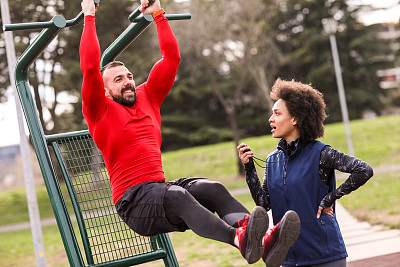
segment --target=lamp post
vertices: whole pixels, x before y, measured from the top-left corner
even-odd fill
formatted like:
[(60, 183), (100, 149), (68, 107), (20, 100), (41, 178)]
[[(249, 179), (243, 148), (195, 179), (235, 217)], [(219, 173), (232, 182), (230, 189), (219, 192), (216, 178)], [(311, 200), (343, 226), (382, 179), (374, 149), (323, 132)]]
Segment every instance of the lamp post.
[(329, 35), (332, 54), (337, 84), (339, 95), (342, 117), (345, 128), (347, 142), (348, 148), (348, 153), (351, 155), (355, 155), (354, 150), (350, 127), (349, 124), (349, 118), (344, 88), (338, 52), (335, 34), (337, 31), (337, 21), (332, 18), (327, 18), (322, 20), (323, 27), (325, 32)]

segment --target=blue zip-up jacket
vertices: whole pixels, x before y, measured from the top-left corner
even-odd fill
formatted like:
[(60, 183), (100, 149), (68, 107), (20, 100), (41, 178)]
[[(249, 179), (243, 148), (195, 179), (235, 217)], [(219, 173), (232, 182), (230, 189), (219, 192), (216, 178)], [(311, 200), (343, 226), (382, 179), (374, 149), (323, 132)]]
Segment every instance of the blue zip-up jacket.
[(289, 157), (286, 151), (280, 146), (267, 157), (266, 170), (270, 203), (272, 211), (274, 224), (277, 224), (288, 210), (293, 210), (297, 212), (301, 221), (301, 232), (298, 239), (289, 251), (286, 259), (284, 263), (290, 265), (304, 265), (317, 264), (328, 262), (347, 257), (345, 245), (336, 219), (322, 212), (320, 219), (316, 216), (320, 202), (328, 193), (335, 189), (335, 181), (334, 172), (332, 171), (328, 186), (322, 183), (319, 174), (319, 162), (321, 151), (326, 145), (318, 141), (314, 141), (307, 143), (299, 141), (294, 152)]

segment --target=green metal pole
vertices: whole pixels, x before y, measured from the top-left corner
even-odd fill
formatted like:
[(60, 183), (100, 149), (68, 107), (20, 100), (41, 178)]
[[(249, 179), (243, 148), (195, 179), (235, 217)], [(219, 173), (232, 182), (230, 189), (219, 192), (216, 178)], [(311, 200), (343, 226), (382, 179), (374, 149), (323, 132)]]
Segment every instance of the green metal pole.
[[(53, 149), (60, 166), (61, 171), (62, 171), (66, 185), (68, 190), (75, 213), (77, 221), (82, 237), (82, 241), (85, 252), (85, 254), (88, 265), (94, 264), (93, 255), (90, 245), (89, 238), (87, 234), (83, 216), (82, 217), (82, 212), (79, 205), (76, 194), (74, 192), (73, 185), (71, 181), (68, 177), (68, 173), (66, 169), (64, 164), (62, 164), (63, 161), (60, 149), (56, 142), (51, 142)], [(49, 141), (48, 137), (46, 141)]]
[[(171, 20), (182, 20), (191, 19), (191, 14), (189, 13), (186, 13), (182, 14), (168, 14), (164, 16), (170, 21)], [(143, 15), (145, 16), (140, 16), (132, 19), (131, 21), (134, 22), (139, 22), (145, 19), (146, 19), (147, 15)]]
[(39, 35), (34, 41), (24, 52), (20, 57), (17, 63), (16, 72), (16, 81), (28, 81), (27, 70), (29, 67), (43, 51), (48, 45), (57, 35), (60, 30), (66, 26), (66, 21), (61, 15), (57, 15), (51, 20), (52, 26), (42, 31)]
[(104, 52), (101, 58), (101, 67), (105, 66), (108, 63), (112, 61), (126, 49), (144, 30), (149, 26), (152, 21), (147, 19), (144, 19), (137, 23), (133, 23), (114, 41)]
[[(101, 58), (101, 67), (105, 66), (108, 63), (112, 61), (126, 49), (145, 29), (149, 26), (152, 21), (154, 21), (152, 16), (150, 15), (137, 16), (137, 9), (128, 17), (135, 22), (130, 25), (104, 52)], [(167, 20), (184, 20), (192, 18), (190, 14), (172, 14), (170, 15), (166, 15)]]
[[(101, 62), (100, 67), (104, 66), (108, 63), (114, 60), (119, 55), (140, 35), (150, 24), (155, 19), (150, 15), (140, 15), (142, 14), (140, 10), (141, 6), (140, 6), (130, 14), (128, 18), (132, 23), (104, 52), (101, 58)], [(192, 15), (188, 14), (178, 14), (174, 15), (167, 15), (166, 18), (170, 20), (177, 20), (190, 19)], [(153, 4), (154, 0), (150, 0), (149, 5)]]
[(166, 249), (167, 255), (166, 259), (165, 257), (164, 259), (164, 263), (166, 267), (179, 267), (179, 264), (175, 254), (174, 251), (173, 247), (168, 234), (166, 232), (165, 234), (161, 234), (157, 236), (159, 240), (160, 244), (160, 247)]
[[(76, 25), (81, 21), (83, 20), (84, 16), (83, 12), (81, 11), (76, 17), (72, 19), (67, 21), (66, 24), (67, 27)], [(97, 5), (99, 4), (99, 0), (94, 0), (94, 4)]]
[(3, 25), (3, 31), (11, 31), (20, 30), (31, 29), (35, 29), (42, 28), (40, 29), (46, 28), (50, 28), (53, 24), (53, 22), (49, 21), (51, 22), (41, 22), (29, 23), (25, 23), (7, 24)]

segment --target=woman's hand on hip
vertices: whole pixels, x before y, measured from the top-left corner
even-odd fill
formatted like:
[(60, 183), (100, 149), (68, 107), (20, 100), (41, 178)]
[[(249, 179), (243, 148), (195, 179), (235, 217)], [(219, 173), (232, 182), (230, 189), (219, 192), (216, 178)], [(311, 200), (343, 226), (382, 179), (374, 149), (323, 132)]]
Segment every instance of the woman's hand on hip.
[(332, 216), (330, 217), (334, 217), (333, 212), (333, 206), (327, 207), (329, 208), (324, 208), (320, 206), (319, 206), (317, 214), (317, 218), (320, 218), (321, 213), (324, 212), (326, 214)]

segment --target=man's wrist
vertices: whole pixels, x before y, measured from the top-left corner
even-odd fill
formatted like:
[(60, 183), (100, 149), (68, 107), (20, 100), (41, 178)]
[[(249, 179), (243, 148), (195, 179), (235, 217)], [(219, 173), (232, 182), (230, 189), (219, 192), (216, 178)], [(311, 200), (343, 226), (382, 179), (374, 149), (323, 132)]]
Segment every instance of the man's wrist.
[(88, 19), (95, 19), (95, 15), (88, 15), (90, 14), (84, 16), (85, 20)]
[(162, 14), (165, 14), (165, 12), (163, 8), (158, 9), (160, 10), (155, 11), (152, 15), (153, 18), (155, 18)]

